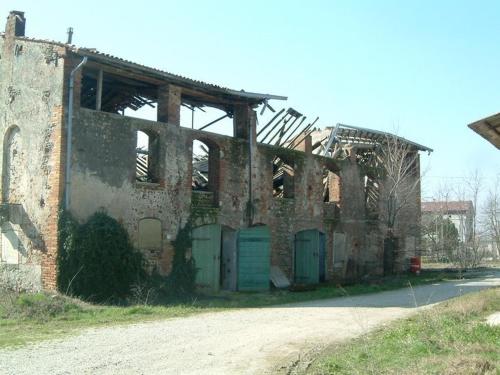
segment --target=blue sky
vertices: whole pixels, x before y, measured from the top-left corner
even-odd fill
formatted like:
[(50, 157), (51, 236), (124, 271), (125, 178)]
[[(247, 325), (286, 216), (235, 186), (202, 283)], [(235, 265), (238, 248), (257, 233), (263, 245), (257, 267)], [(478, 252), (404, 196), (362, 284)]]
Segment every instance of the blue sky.
[(430, 198), (437, 185), (458, 183), (458, 178), (477, 168), (488, 182), (500, 172), (500, 152), (468, 128), (466, 124), (500, 111), (500, 1), (251, 1), (161, 1), (137, 2), (88, 0), (84, 2), (2, 0), (0, 14), (6, 16), (11, 9), (26, 11), (27, 36), (65, 41), (67, 26), (74, 27), (74, 44), (90, 47), (137, 62), (179, 74), (237, 89), (289, 96), (287, 103), (274, 103), (275, 107), (290, 106), (311, 117), (320, 116), (320, 126), (333, 125), (338, 122), (388, 131), (397, 130), (398, 134), (434, 149), (434, 153), (422, 163), (430, 166), (424, 178), (423, 195)]

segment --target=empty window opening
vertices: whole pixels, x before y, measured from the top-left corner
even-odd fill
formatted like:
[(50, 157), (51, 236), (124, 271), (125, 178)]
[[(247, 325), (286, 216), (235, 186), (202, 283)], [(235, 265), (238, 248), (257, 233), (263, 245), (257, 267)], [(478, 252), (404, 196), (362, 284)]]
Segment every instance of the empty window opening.
[(140, 182), (157, 183), (159, 182), (159, 136), (151, 132), (147, 132), (138, 130), (136, 133), (137, 137), (136, 150), (136, 181)]
[(84, 68), (82, 74), (80, 103), (81, 107), (151, 120), (156, 120), (157, 87), (149, 83), (136, 80), (128, 77), (112, 74), (96, 68)]
[(341, 180), (339, 175), (327, 169), (324, 169), (323, 174), (323, 198), (324, 202), (340, 204), (341, 197), (340, 190), (341, 184)]
[(273, 197), (280, 198), (294, 198), (295, 182), (295, 171), (292, 163), (288, 163), (276, 156), (272, 164), (273, 177), (272, 182), (273, 193)]
[(192, 158), (193, 166), (192, 189), (196, 191), (209, 191), (209, 155), (210, 151), (208, 147), (202, 142), (195, 140), (193, 143), (193, 153)]
[(194, 139), (192, 147), (192, 187), (193, 193), (200, 193), (196, 195), (196, 204), (213, 206), (217, 201), (219, 170), (219, 149), (217, 145), (209, 142), (204, 142)]
[(365, 174), (364, 180), (365, 202), (365, 207), (367, 215), (374, 218), (378, 217), (379, 210), (378, 205), (379, 205), (380, 191), (379, 183), (374, 179)]

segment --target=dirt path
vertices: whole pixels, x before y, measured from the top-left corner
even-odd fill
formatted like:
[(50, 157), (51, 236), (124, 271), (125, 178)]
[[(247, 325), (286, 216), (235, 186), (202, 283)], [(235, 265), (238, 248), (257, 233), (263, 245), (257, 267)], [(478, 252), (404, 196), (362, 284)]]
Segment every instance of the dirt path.
[(0, 374), (255, 374), (276, 373), (280, 369), (276, 364), (286, 364), (292, 362), (305, 352), (330, 342), (354, 337), (384, 323), (407, 316), (417, 310), (416, 306), (422, 306), (435, 303), (462, 294), (494, 286), (500, 286), (500, 274), (493, 274), (485, 278), (461, 282), (450, 282), (360, 296), (323, 300), (283, 306), (203, 314), (185, 318), (117, 327), (90, 329), (77, 336), (59, 340), (49, 341), (14, 350), (0, 350)]

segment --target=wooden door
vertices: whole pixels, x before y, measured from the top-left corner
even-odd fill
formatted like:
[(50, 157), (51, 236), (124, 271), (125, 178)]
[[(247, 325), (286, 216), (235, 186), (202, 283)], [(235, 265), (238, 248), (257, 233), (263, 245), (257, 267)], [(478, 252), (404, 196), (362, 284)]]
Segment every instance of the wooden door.
[(313, 284), (319, 282), (319, 248), (320, 244), (319, 237), (319, 231), (315, 229), (311, 230), (306, 230), (297, 233), (295, 237), (295, 282), (299, 284)]
[(197, 286), (215, 291), (219, 291), (220, 273), (221, 232), (221, 226), (217, 224), (211, 224), (193, 228), (192, 233), (192, 255), (197, 269), (196, 282)]
[(268, 290), (270, 283), (270, 234), (267, 226), (258, 226), (254, 227), (242, 229), (238, 232), (238, 290), (243, 291), (255, 291)]

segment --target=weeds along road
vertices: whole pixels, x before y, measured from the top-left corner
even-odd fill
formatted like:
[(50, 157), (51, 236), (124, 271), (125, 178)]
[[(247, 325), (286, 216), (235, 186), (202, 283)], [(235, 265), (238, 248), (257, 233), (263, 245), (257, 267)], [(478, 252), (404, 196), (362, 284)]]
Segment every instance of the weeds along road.
[(374, 294), (306, 302), (298, 304), (201, 314), (190, 317), (116, 327), (91, 329), (85, 331), (77, 336), (45, 342), (17, 349), (0, 350), (0, 374), (255, 374), (278, 373), (304, 353), (332, 342), (352, 338), (390, 321), (407, 316), (425, 306), (466, 293), (500, 285), (500, 273), (495, 273), (483, 278), (456, 282), (449, 282), (402, 289)]

